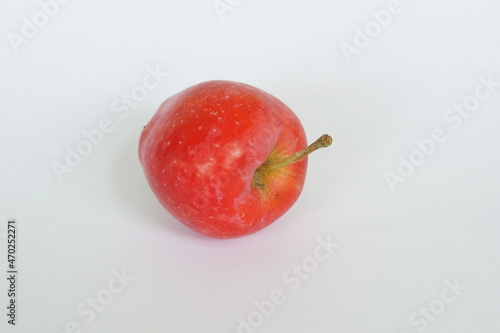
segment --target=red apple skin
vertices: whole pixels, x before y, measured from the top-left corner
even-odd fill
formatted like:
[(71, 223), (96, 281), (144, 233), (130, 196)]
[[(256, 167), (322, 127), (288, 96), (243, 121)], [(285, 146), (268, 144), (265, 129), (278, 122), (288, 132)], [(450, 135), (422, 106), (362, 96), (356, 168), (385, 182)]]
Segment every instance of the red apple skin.
[(139, 142), (139, 158), (150, 186), (160, 203), (177, 219), (193, 230), (214, 238), (233, 238), (251, 234), (264, 228), (279, 218), (296, 202), (303, 188), (307, 166), (307, 156), (296, 162), (254, 177), (257, 168), (263, 164), (279, 161), (307, 147), (305, 132), (299, 120), (291, 110), (275, 97), (257, 88), (245, 84), (229, 81), (207, 81), (188, 88), (167, 99), (143, 130)]

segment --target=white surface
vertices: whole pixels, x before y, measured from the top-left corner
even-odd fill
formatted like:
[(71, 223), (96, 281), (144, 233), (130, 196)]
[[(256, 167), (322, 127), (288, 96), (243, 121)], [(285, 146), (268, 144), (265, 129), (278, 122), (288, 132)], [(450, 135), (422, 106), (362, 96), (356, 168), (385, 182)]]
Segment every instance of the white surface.
[[(272, 293), (283, 293), (273, 312), (249, 330), (240, 328), (240, 332), (394, 333), (433, 332), (498, 332), (500, 304), (500, 175), (500, 86), (455, 130), (443, 117), (449, 108), (474, 94), (480, 76), (500, 82), (500, 26), (498, 1), (402, 1), (390, 23), (348, 62), (341, 50), (342, 42), (353, 44), (357, 28), (371, 27), (371, 12), (387, 8), (391, 1), (232, 1), (234, 9), (221, 20), (210, 1), (72, 1), (65, 5), (16, 53), (8, 39), (9, 33), (21, 34), (22, 22), (42, 9), (36, 0), (17, 2), (2, 1), (0, 23), (1, 46), (0, 197), (1, 271), (6, 271), (6, 224), (9, 217), (18, 219), (19, 308), (16, 328), (6, 324), (5, 309), (0, 312), (2, 332), (64, 332), (67, 323), (75, 322), (79, 332), (238, 332), (238, 318), (259, 320), (254, 303), (270, 299)], [(284, 101), (301, 118), (310, 141), (326, 132), (334, 136), (334, 146), (311, 156), (306, 186), (299, 201), (282, 219), (254, 236), (222, 241), (199, 236), (176, 221), (157, 203), (142, 174), (136, 152), (139, 133), (164, 99), (187, 86), (210, 79), (236, 80), (260, 87)], [(108, 117), (115, 127), (72, 173), (65, 174), (61, 183), (50, 166), (54, 161), (64, 163), (67, 145), (74, 148), (84, 138), (82, 130), (91, 130)], [(392, 192), (383, 174), (397, 171), (400, 155), (406, 158), (418, 148), (414, 141), (430, 138), (435, 128), (441, 128), (447, 139)], [(169, 74), (123, 119), (111, 110), (113, 102), (142, 83), (149, 67)], [(109, 283), (115, 288), (113, 270), (135, 277), (93, 318), (85, 303), (99, 295), (105, 302)], [(313, 265), (316, 248), (329, 237), (339, 245), (331, 254), (322, 253), (322, 259), (305, 280), (293, 275), (292, 266)], [(7, 304), (7, 283), (0, 279), (0, 304)], [(454, 295), (447, 282), (467, 286)], [(427, 319), (419, 312), (431, 307)]]

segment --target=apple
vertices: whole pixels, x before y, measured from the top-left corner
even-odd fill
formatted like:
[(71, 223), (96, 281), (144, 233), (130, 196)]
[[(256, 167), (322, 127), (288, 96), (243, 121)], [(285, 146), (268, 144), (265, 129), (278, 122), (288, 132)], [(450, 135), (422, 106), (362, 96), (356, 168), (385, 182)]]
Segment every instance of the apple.
[(142, 131), (139, 142), (139, 158), (147, 180), (157, 199), (170, 214), (190, 228), (204, 235), (222, 239), (239, 237), (257, 232), (281, 217), (297, 200), (303, 188), (307, 166), (307, 155), (318, 148), (330, 146), (332, 138), (325, 134), (308, 147), (304, 130), (297, 116), (283, 103), (272, 95), (252, 86), (236, 82), (218, 80), (200, 83), (175, 94), (162, 103), (157, 112)]

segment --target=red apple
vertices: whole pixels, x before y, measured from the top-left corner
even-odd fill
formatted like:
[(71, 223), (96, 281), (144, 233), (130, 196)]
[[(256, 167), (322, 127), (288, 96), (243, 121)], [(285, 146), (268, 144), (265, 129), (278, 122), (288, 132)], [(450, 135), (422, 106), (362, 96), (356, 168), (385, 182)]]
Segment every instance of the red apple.
[(228, 81), (208, 81), (188, 88), (167, 99), (144, 129), (139, 141), (139, 158), (150, 186), (160, 203), (177, 219), (197, 232), (216, 238), (232, 238), (251, 234), (267, 226), (284, 214), (297, 200), (303, 188), (307, 166), (307, 154), (316, 149), (331, 144), (331, 137), (324, 135), (308, 148), (303, 128), (297, 116), (285, 105), (275, 97), (259, 89), (245, 84)]

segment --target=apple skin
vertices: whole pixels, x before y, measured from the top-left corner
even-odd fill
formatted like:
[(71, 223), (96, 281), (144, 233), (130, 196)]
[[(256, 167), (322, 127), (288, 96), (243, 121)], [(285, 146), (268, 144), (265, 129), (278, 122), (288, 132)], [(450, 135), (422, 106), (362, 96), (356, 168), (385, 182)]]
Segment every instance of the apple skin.
[(190, 228), (202, 234), (216, 238), (236, 238), (257, 232), (281, 217), (297, 200), (303, 188), (307, 166), (307, 157), (274, 170), (263, 172), (255, 172), (262, 164), (280, 161), (305, 148), (307, 144), (304, 130), (297, 116), (284, 104), (272, 95), (252, 86), (236, 82), (219, 80), (200, 83), (175, 94), (162, 103), (157, 112), (143, 130), (139, 142), (139, 158), (147, 180), (157, 199), (170, 214)]

